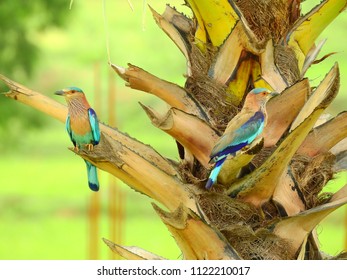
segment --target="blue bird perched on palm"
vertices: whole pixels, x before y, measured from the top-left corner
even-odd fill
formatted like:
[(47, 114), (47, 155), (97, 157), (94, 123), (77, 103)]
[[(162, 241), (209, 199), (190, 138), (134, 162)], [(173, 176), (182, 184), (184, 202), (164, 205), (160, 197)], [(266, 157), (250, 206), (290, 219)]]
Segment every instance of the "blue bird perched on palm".
[[(96, 113), (90, 106), (83, 91), (79, 88), (75, 87), (69, 87), (64, 89), (56, 91), (55, 94), (60, 95), (65, 97), (68, 107), (68, 115), (66, 121), (66, 129), (68, 133), (76, 151), (82, 148), (86, 148), (88, 151), (92, 151), (95, 145), (97, 145), (100, 141), (100, 132), (99, 125)], [(87, 168), (88, 180), (89, 188), (94, 191), (99, 191), (99, 185), (96, 167), (91, 163), (89, 161), (85, 160)]]
[(266, 102), (274, 96), (279, 94), (270, 91), (264, 88), (255, 88), (247, 94), (242, 110), (229, 122), (225, 131), (213, 148), (209, 158), (211, 158), (210, 163), (215, 163), (205, 186), (206, 189), (210, 189), (216, 182), (220, 171), (224, 163), (228, 156), (235, 156), (236, 153), (246, 146), (250, 145), (256, 138), (260, 136), (266, 124), (267, 118), (266, 110), (265, 108)]

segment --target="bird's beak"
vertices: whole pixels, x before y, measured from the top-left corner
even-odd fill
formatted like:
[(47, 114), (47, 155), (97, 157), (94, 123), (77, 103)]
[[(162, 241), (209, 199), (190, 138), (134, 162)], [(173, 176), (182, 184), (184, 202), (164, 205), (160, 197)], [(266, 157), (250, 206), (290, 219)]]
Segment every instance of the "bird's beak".
[(54, 94), (62, 96), (64, 96), (66, 92), (63, 90), (59, 90), (54, 93)]

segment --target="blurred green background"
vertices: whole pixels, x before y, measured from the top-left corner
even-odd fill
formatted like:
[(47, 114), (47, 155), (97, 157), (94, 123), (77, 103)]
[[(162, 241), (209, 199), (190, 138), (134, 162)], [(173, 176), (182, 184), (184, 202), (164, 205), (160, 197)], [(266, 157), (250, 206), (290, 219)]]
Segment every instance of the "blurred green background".
[[(145, 2), (162, 14), (166, 3), (159, 0), (132, 0), (134, 11), (130, 9), (127, 0), (106, 1), (106, 27), (105, 31), (102, 0), (74, 0), (70, 11), (70, 0), (38, 0), (33, 4), (18, 0), (8, 0), (0, 2), (0, 73), (33, 89), (52, 97), (55, 90), (74, 85), (83, 88), (91, 104), (94, 104), (94, 82), (101, 82), (101, 110), (98, 114), (101, 121), (107, 123), (107, 93), (110, 71), (105, 43), (109, 40), (111, 62), (124, 67), (130, 62), (164, 79), (183, 85), (186, 64), (183, 55), (156, 25)], [(0, 259), (88, 259), (90, 230), (88, 219), (88, 210), (91, 194), (87, 184), (85, 163), (66, 148), (72, 146), (63, 124), (12, 100), (0, 96), (0, 189)], [(180, 252), (170, 234), (154, 213), (150, 204), (151, 200), (118, 182), (119, 187), (124, 194), (125, 215), (122, 224), (123, 229), (122, 244), (129, 246), (139, 246), (167, 258), (180, 259)], [(163, 155), (177, 160), (176, 144), (170, 137), (153, 128), (139, 105), (139, 101), (160, 110), (166, 105), (150, 95), (127, 88), (122, 80), (112, 73), (111, 80), (116, 83), (117, 99), (115, 106), (119, 128), (145, 143), (150, 144)], [(321, 55), (333, 52), (338, 53), (310, 69), (308, 74), (313, 84), (317, 84), (337, 60), (341, 69), (341, 87), (339, 96), (328, 110), (332, 115), (346, 109), (347, 71), (346, 38), (347, 16), (345, 12), (320, 36), (328, 39)], [(326, 253), (335, 254), (344, 250), (346, 207), (335, 212), (318, 227), (319, 239)], [(109, 249), (102, 241), (102, 237), (111, 239), (107, 208), (109, 175), (100, 171), (101, 221), (99, 235), (96, 241), (99, 248), (99, 259), (110, 258)], [(326, 187), (325, 191), (335, 191), (347, 182), (347, 175), (342, 173)], [(184, 1), (174, 0), (169, 2), (176, 5), (180, 11), (190, 12), (181, 5)], [(305, 1), (305, 10), (319, 1)], [(0, 84), (2, 91), (7, 90)]]

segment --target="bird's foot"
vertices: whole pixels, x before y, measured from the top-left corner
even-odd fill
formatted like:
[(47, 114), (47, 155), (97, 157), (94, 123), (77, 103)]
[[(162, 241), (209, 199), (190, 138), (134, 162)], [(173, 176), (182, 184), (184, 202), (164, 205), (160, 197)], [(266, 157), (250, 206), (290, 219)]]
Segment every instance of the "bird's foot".
[(76, 152), (79, 152), (79, 150), (78, 146), (74, 146), (73, 150)]
[(90, 152), (91, 150), (92, 152), (94, 147), (93, 144), (85, 144), (86, 149)]

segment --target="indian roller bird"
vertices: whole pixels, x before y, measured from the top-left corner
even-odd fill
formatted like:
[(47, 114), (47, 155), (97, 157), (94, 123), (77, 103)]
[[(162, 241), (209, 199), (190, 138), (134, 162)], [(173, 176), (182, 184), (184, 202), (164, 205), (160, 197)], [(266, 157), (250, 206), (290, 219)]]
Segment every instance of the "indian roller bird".
[(215, 163), (207, 182), (205, 188), (209, 190), (217, 180), (218, 175), (224, 163), (228, 156), (235, 156), (238, 151), (252, 143), (262, 132), (267, 120), (267, 116), (265, 106), (266, 106), (266, 102), (279, 93), (272, 92), (265, 88), (255, 88), (248, 93), (245, 99), (244, 105), (241, 111), (229, 122), (225, 131), (213, 148), (210, 157), (210, 163)]
[[(100, 134), (99, 125), (96, 113), (90, 106), (83, 91), (79, 88), (75, 87), (69, 87), (55, 92), (56, 95), (64, 96), (68, 106), (68, 115), (66, 121), (66, 129), (74, 146), (74, 150), (77, 151), (82, 148), (86, 148), (88, 151), (92, 151), (95, 145), (99, 144), (100, 138)], [(96, 167), (88, 161), (86, 159), (85, 161), (87, 168), (88, 180), (89, 188), (93, 191), (99, 191), (99, 185)]]

